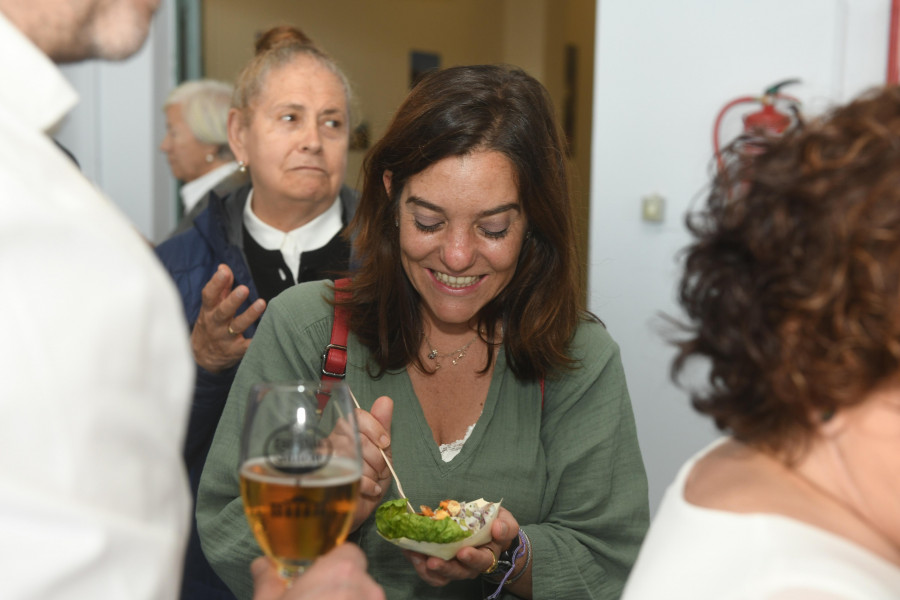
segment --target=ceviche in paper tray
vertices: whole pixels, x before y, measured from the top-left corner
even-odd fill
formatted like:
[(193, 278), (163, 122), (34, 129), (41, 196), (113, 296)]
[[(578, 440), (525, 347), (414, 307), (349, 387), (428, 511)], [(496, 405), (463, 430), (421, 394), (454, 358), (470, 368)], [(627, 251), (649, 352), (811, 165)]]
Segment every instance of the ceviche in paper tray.
[(491, 540), (490, 526), (499, 512), (500, 502), (488, 502), (482, 498), (469, 502), (461, 502), (454, 500), (443, 500), (435, 511), (424, 505), (420, 506), (420, 513), (412, 513), (407, 510), (407, 499), (401, 498), (383, 503), (376, 511), (376, 527), (379, 534), (388, 541), (402, 548), (448, 560), (453, 558), (460, 549), (467, 546), (483, 545)]

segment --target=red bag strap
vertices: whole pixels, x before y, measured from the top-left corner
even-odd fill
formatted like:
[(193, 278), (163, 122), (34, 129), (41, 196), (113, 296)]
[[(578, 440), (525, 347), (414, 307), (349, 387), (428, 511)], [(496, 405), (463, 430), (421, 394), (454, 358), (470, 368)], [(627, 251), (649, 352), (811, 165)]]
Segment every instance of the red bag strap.
[[(340, 303), (350, 299), (351, 295), (349, 290), (350, 278), (345, 278), (334, 281), (335, 295), (334, 318), (331, 339), (324, 349), (322, 356), (321, 379), (328, 381), (340, 381), (345, 377), (347, 361), (347, 343), (349, 332), (349, 319), (348, 310)], [(319, 409), (322, 410), (328, 399), (327, 394), (319, 394)]]

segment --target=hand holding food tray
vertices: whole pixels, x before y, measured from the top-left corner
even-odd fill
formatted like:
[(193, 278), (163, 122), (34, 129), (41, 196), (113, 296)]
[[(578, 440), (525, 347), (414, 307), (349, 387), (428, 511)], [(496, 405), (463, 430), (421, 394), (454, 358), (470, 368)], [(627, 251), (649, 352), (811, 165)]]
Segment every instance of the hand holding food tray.
[(380, 536), (399, 547), (446, 560), (451, 560), (462, 547), (486, 545), (491, 539), (490, 526), (498, 514), (501, 502), (488, 502), (482, 498), (469, 502), (461, 502), (445, 499), (435, 511), (424, 505), (421, 513), (410, 514), (406, 509), (406, 498), (384, 502), (376, 511), (376, 526)]

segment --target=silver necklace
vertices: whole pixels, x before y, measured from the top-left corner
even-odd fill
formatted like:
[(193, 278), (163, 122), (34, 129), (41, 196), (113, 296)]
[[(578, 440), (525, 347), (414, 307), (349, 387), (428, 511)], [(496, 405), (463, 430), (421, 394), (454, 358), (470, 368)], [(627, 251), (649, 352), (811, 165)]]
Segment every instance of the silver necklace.
[(435, 363), (435, 371), (441, 368), (442, 364), (439, 359), (444, 358), (450, 358), (453, 366), (457, 365), (459, 361), (463, 359), (466, 355), (469, 347), (478, 339), (478, 334), (477, 334), (463, 346), (455, 351), (443, 354), (439, 353), (434, 347), (427, 335), (424, 336), (430, 350), (426, 357), (436, 362)]

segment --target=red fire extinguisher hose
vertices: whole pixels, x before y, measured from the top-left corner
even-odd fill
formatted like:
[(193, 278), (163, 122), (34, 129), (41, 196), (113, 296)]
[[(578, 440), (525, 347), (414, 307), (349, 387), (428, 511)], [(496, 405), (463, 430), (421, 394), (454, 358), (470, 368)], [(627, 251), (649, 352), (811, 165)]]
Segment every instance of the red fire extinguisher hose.
[(720, 170), (724, 170), (724, 164), (721, 155), (720, 141), (719, 139), (721, 122), (728, 111), (735, 106), (745, 103), (754, 103), (758, 102), (758, 97), (746, 96), (734, 99), (725, 105), (718, 114), (715, 121), (713, 131), (713, 143), (714, 153)]

